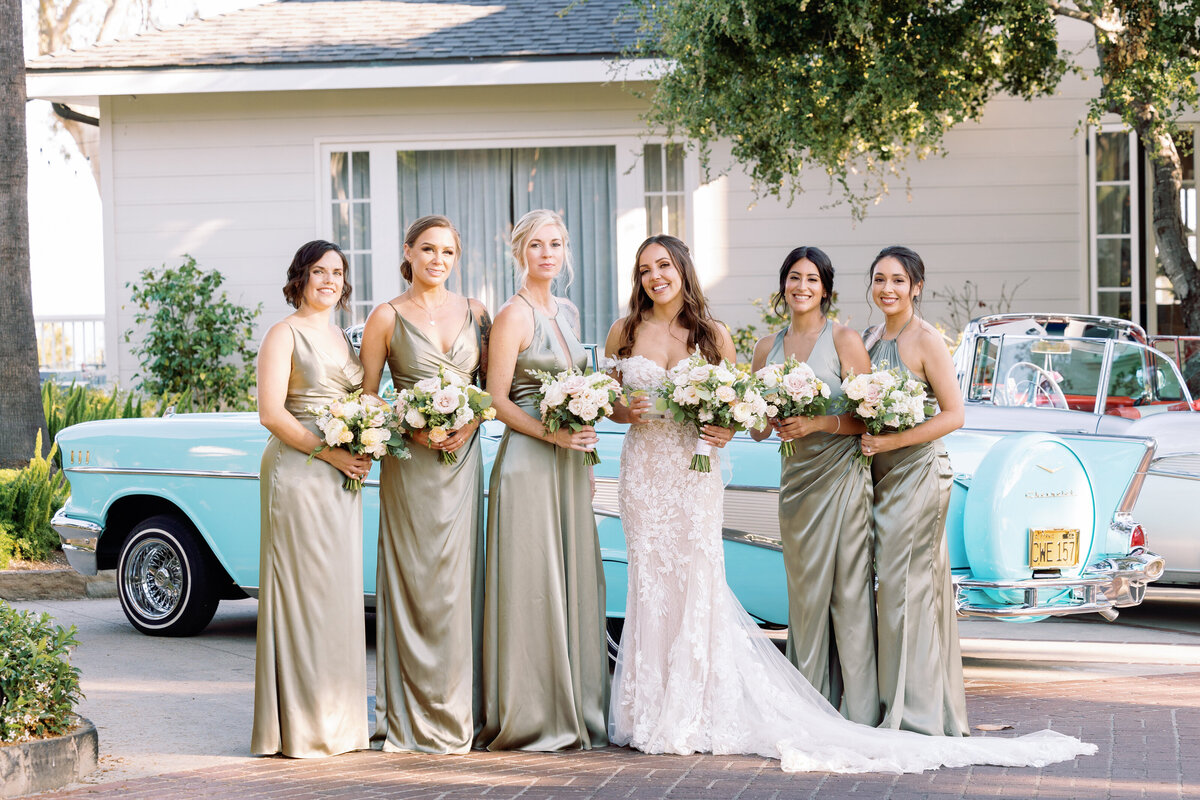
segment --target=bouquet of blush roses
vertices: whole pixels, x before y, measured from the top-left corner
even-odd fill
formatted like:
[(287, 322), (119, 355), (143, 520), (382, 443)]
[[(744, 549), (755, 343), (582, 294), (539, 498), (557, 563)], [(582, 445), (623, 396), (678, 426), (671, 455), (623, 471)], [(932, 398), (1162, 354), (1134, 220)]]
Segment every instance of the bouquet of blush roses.
[[(565, 426), (577, 431), (586, 426), (594, 426), (597, 422), (613, 413), (613, 404), (621, 395), (621, 384), (602, 371), (585, 374), (576, 368), (570, 368), (555, 374), (544, 371), (529, 370), (529, 374), (541, 381), (541, 386), (536, 396), (544, 428), (551, 433)], [(594, 450), (585, 453), (585, 464), (590, 465), (599, 464), (601, 460)]]
[[(363, 396), (361, 389), (337, 401), (323, 406), (309, 406), (305, 410), (315, 416), (318, 429), (322, 432), (324, 442), (309, 455), (310, 462), (315, 455), (328, 447), (343, 447), (354, 454), (369, 454), (375, 461), (388, 454), (404, 460), (410, 457), (401, 435), (396, 414), (388, 403), (371, 395)], [(343, 482), (343, 489), (358, 492), (362, 486), (362, 480), (348, 477)]]
[[(761, 393), (759, 381), (726, 361), (718, 365), (709, 364), (698, 351), (669, 370), (662, 391), (663, 399), (676, 422), (694, 424), (698, 429), (706, 424), (728, 427), (754, 428), (760, 430), (765, 426), (769, 410), (768, 405)], [(689, 469), (703, 472), (710, 472), (711, 445), (698, 438)]]
[[(756, 376), (762, 385), (762, 392), (768, 404), (768, 417), (786, 418), (800, 416), (814, 417), (825, 414), (829, 407), (830, 387), (818, 378), (808, 365), (789, 356), (782, 364), (770, 364), (757, 371)], [(790, 440), (784, 440), (778, 450), (785, 458), (794, 454), (794, 443)]]
[[(923, 386), (906, 371), (895, 368), (888, 370), (886, 362), (881, 362), (871, 373), (860, 375), (851, 375), (843, 381), (842, 388), (850, 403), (850, 412), (863, 422), (870, 434), (875, 435), (885, 432), (897, 432), (913, 428), (934, 412)], [(866, 465), (870, 465), (873, 457), (860, 454), (859, 459)]]
[[(428, 439), (435, 444), (446, 440), (451, 432), (465, 427), (476, 419), (489, 420), (496, 417), (490, 394), (467, 382), (455, 373), (439, 368), (439, 375), (417, 381), (413, 387), (399, 392), (394, 407), (403, 429), (409, 432), (428, 428)], [(444, 465), (457, 462), (457, 453), (442, 451), (439, 456)]]

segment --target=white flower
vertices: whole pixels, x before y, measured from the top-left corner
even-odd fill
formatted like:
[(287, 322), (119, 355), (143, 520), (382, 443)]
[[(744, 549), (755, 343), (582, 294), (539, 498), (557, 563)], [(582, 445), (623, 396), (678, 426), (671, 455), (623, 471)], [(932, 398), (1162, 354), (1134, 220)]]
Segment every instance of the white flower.
[(765, 367), (759, 370), (756, 375), (763, 383), (766, 388), (773, 389), (777, 387), (780, 381), (780, 365), (773, 364)]
[(456, 413), (453, 421), (452, 428), (456, 430), (468, 425), (474, 419), (474, 415), (469, 406), (464, 404)]
[(743, 425), (749, 422), (754, 417), (754, 410), (752, 404), (744, 401), (734, 404), (731, 410), (732, 415), (735, 420)]
[(778, 414), (778, 407), (771, 404), (767, 404), (766, 409), (766, 416), (769, 418), (775, 418)]
[(699, 403), (700, 397), (696, 387), (686, 384), (681, 386), (677, 386), (672, 394), (672, 399), (677, 403), (681, 405), (695, 405)]
[(707, 409), (701, 409), (698, 414), (698, 419), (702, 422), (710, 422), (714, 419), (714, 415), (712, 411)]
[(587, 388), (587, 382), (583, 375), (569, 375), (560, 382), (564, 391), (568, 394), (574, 394), (582, 390)]
[(430, 377), (419, 381), (415, 383), (414, 388), (416, 391), (424, 394), (431, 394), (441, 389), (441, 380), (437, 377)]
[(453, 372), (446, 372), (444, 375), (444, 381), (447, 386), (461, 388), (467, 386), (467, 382), (459, 375)]
[(711, 373), (712, 369), (711, 365), (704, 364), (690, 367), (687, 377), (688, 381), (695, 383), (701, 383), (708, 379)]
[(737, 398), (737, 394), (733, 387), (725, 385), (720, 385), (715, 391), (715, 398), (722, 403), (727, 404), (733, 403)]
[(406, 424), (411, 428), (417, 429), (425, 427), (426, 420), (423, 414), (416, 408), (409, 408), (406, 413), (404, 419)]
[(712, 369), (712, 374), (721, 384), (732, 384), (737, 376), (723, 364), (722, 364)]
[(548, 407), (558, 407), (566, 400), (567, 394), (564, 388), (560, 382), (554, 382), (547, 387), (544, 401)]
[(442, 414), (449, 414), (453, 412), (458, 408), (460, 400), (460, 392), (455, 388), (446, 388), (433, 393), (432, 404), (435, 411)]
[(323, 430), (325, 434), (325, 440), (328, 445), (333, 446), (352, 442), (354, 437), (353, 434), (345, 423), (338, 419), (331, 419), (330, 422)]
[(363, 407), (361, 403), (353, 401), (342, 403), (343, 418), (352, 420), (356, 418), (362, 413)]

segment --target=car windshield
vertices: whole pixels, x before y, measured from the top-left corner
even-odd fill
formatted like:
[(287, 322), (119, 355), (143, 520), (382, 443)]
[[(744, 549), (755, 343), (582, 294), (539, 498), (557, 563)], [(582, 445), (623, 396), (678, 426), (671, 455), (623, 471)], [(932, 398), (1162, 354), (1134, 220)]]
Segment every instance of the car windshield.
[[(1091, 412), (1100, 410), (1108, 414), (1136, 418), (1163, 411), (1186, 409), (1188, 397), (1169, 358), (1159, 351), (1133, 343), (1092, 339), (1005, 335), (979, 338), (976, 342), (968, 399), (997, 405), (1051, 408)], [(1110, 347), (1112, 361), (1106, 377), (1104, 371), (1105, 357)]]

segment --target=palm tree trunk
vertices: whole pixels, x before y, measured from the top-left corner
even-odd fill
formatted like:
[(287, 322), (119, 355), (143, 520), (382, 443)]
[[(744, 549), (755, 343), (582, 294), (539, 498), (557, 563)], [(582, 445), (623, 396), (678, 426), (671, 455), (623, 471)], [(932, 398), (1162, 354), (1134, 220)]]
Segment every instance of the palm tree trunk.
[(27, 462), (33, 453), (35, 438), (40, 429), (45, 436), (45, 421), (41, 402), (36, 341), (33, 324), (28, 227), (28, 175), (26, 117), (26, 99), (21, 0), (0, 0), (0, 286), (4, 287), (0, 294), (0, 468)]

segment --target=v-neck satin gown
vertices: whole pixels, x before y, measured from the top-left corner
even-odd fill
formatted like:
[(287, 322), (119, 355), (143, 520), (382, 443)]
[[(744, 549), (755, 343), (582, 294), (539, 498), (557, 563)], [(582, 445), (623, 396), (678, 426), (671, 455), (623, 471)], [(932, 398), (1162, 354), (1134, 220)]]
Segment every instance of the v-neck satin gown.
[[(302, 758), (328, 756), (368, 747), (362, 544), (362, 494), (342, 489), (343, 474), (324, 461), (315, 459), (271, 436), (262, 455), (260, 473), (261, 512), (259, 597), (252, 752)], [(289, 326), (295, 341), (285, 406), (307, 429), (320, 436), (313, 416), (305, 407), (328, 404), (361, 387), (363, 366), (347, 340), (344, 360), (322, 352), (299, 327)]]
[[(515, 749), (541, 751), (594, 748), (606, 745), (609, 678), (605, 633), (605, 588), (603, 568), (591, 502), (589, 471), (582, 452), (563, 448), (508, 429), (499, 445), (491, 475), (488, 507), (483, 656), (484, 722), (475, 746), (495, 750)], [(534, 308), (535, 331), (530, 345), (518, 354), (509, 398), (532, 417), (539, 418), (536, 396), (541, 383), (526, 370), (557, 372), (570, 366), (585, 367), (588, 357), (560, 312), (555, 319), (569, 352), (563, 352), (552, 322)]]
[[(873, 459), (877, 627), (877, 656), (880, 697), (884, 714), (880, 727), (908, 730), (931, 735), (969, 736), (962, 665), (948, 553), (944, 531), (953, 475), (946, 451), (940, 439), (874, 455)], [(911, 373), (901, 358), (896, 340), (881, 339), (869, 349), (873, 367), (903, 368)]]
[[(372, 740), (386, 752), (466, 753), (471, 747), (476, 725), (478, 630), (482, 606), (482, 463), (478, 432), (456, 452), (457, 462), (443, 465), (438, 452), (411, 442), (409, 461), (387, 457), (382, 460), (377, 575), (377, 650), (376, 727)], [(397, 313), (387, 361), (397, 390), (410, 388), (419, 380), (437, 376), (440, 369), (473, 383), (480, 363), (479, 330), (469, 309), (448, 352), (443, 352), (418, 326)]]
[[(873, 535), (871, 475), (858, 459), (858, 437), (817, 432), (793, 441), (794, 454), (782, 460), (779, 502), (779, 519), (789, 599), (787, 655), (804, 676), (847, 719), (873, 726), (881, 720), (876, 670), (874, 601), (871, 547)], [(831, 389), (831, 413), (836, 413), (842, 400), (840, 360), (833, 339), (833, 325), (827, 320), (806, 362)], [(766, 362), (784, 363), (784, 331), (777, 334)]]

